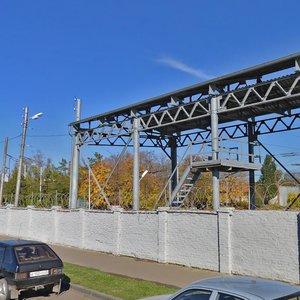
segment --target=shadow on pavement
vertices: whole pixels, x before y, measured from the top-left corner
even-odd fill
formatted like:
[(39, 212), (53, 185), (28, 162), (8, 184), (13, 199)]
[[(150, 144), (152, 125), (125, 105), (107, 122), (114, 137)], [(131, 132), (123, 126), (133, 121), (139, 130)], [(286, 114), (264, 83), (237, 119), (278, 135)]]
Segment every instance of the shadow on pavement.
[[(27, 291), (21, 292), (20, 296), (19, 296), (18, 300), (22, 300), (39, 297), (49, 297), (53, 294), (52, 290), (46, 288), (36, 291)], [(70, 279), (68, 276), (64, 275), (64, 277), (62, 280), (61, 289), (60, 293), (63, 293), (69, 290), (70, 288)]]

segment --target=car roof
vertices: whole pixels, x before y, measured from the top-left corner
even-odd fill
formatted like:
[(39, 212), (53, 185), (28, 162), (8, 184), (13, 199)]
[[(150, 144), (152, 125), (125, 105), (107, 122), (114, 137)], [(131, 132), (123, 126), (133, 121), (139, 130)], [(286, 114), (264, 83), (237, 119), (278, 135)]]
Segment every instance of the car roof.
[(225, 277), (211, 278), (202, 280), (192, 283), (188, 288), (203, 288), (213, 290), (217, 290), (221, 292), (230, 293), (236, 294), (248, 298), (253, 299), (253, 296), (263, 299), (274, 299), (282, 297), (296, 293), (300, 293), (300, 288), (289, 284), (277, 281), (262, 279), (254, 277), (242, 276), (223, 276)]
[(22, 240), (18, 239), (16, 240), (0, 240), (0, 246), (12, 246), (10, 247), (17, 246), (33, 245), (38, 244), (45, 244), (39, 241), (27, 240)]

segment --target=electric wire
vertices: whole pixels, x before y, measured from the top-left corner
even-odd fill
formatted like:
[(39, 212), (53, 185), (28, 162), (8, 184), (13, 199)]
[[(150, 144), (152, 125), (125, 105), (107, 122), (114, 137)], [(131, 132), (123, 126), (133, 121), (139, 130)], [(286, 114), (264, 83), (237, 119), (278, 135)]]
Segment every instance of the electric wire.
[[(10, 141), (18, 138), (22, 136), (22, 134), (20, 134), (16, 136), (11, 138), (8, 138), (8, 141)], [(0, 144), (5, 143), (5, 139), (4, 141), (0, 141)]]

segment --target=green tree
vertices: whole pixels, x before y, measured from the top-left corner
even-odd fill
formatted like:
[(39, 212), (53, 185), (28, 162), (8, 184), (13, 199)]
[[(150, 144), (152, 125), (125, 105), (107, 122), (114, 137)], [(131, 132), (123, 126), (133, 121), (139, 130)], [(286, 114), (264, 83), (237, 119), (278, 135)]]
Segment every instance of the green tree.
[(58, 172), (64, 175), (67, 175), (69, 169), (69, 165), (67, 160), (64, 158), (63, 157), (61, 161), (60, 161), (58, 166), (57, 169)]
[[(40, 199), (40, 187), (42, 188), (41, 193), (42, 191), (43, 201), (42, 205), (53, 205), (57, 195), (60, 194), (67, 195), (69, 192), (69, 175), (67, 174), (68, 164), (66, 160), (62, 159), (57, 168), (48, 157), (46, 160), (39, 150), (32, 158), (25, 158), (21, 180), (21, 200), (20, 205), (25, 206), (29, 204), (35, 204), (33, 199)], [(4, 183), (4, 202), (9, 203), (13, 203), (16, 186), (17, 172), (17, 164), (16, 164), (8, 181)], [(48, 199), (46, 204), (44, 196)]]
[(281, 176), (281, 172), (278, 170), (276, 165), (274, 161), (271, 156), (267, 154), (263, 163), (261, 170), (261, 174), (260, 178), (258, 182), (258, 187), (257, 192), (258, 190), (258, 196), (264, 204), (268, 204), (269, 201), (277, 195), (278, 191), (278, 187)]
[(97, 152), (96, 151), (93, 155), (95, 156), (91, 158), (88, 158), (89, 164), (92, 166), (102, 161), (103, 159), (103, 155)]

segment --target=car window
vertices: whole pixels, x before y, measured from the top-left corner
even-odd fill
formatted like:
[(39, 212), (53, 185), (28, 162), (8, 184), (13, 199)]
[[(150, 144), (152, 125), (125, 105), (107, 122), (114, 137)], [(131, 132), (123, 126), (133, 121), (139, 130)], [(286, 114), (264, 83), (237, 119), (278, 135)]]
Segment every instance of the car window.
[(285, 297), (274, 299), (277, 300), (300, 300), (300, 296), (298, 292), (297, 294), (290, 295)]
[(19, 262), (22, 263), (30, 262), (34, 261), (53, 260), (57, 259), (57, 257), (53, 251), (46, 245), (28, 245), (24, 246), (21, 246), (15, 247), (16, 256), (17, 256)]
[(217, 300), (244, 300), (244, 298), (237, 297), (233, 295), (222, 293), (218, 293)]
[(209, 296), (213, 293), (211, 291), (195, 289), (191, 289), (191, 290), (184, 291), (184, 292), (172, 299), (175, 300), (207, 300), (211, 297)]
[(14, 263), (14, 259), (12, 251), (12, 248), (8, 247), (7, 246), (4, 256), (4, 261), (6, 264), (10, 264)]
[(4, 257), (5, 248), (4, 247), (0, 247), (0, 263), (1, 265)]

